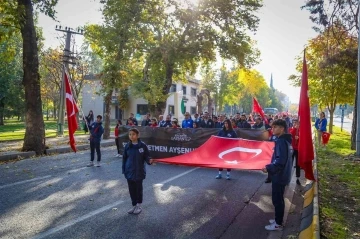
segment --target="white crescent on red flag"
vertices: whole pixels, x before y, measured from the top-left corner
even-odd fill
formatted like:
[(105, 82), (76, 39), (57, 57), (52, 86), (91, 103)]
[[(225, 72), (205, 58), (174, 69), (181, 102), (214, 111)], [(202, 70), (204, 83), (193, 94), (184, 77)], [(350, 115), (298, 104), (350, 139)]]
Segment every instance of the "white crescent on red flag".
[(78, 112), (78, 108), (74, 99), (72, 93), (69, 81), (69, 78), (66, 72), (64, 74), (65, 87), (66, 99), (66, 108), (68, 123), (69, 137), (70, 145), (74, 152), (76, 152), (76, 145), (74, 137), (74, 132), (77, 130), (78, 126), (76, 119), (77, 114)]
[(255, 141), (253, 140), (225, 138), (216, 136), (212, 136), (211, 138), (198, 148), (191, 152), (181, 155), (169, 158), (159, 159), (155, 159), (155, 161), (165, 163), (199, 167), (216, 168), (247, 169), (245, 170), (260, 170), (270, 163), (273, 152), (274, 142), (264, 141)]

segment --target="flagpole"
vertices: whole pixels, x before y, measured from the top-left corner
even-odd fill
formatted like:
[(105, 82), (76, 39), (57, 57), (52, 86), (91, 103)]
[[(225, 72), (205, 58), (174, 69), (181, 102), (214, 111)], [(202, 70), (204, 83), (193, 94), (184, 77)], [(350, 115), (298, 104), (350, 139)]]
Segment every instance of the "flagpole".
[[(79, 110), (79, 113), (83, 114), (82, 115), (82, 120), (85, 121), (85, 124), (88, 130), (89, 133), (90, 131), (89, 126), (85, 117), (85, 115), (83, 111), (81, 106), (78, 103), (77, 99), (77, 95), (72, 83), (72, 80), (70, 74), (65, 67), (65, 64), (64, 67), (64, 71), (66, 75), (66, 72), (68, 76), (68, 80), (70, 85), (71, 91), (72, 89), (73, 98)], [(79, 123), (81, 123), (80, 121)]]
[[(358, 27), (358, 68), (357, 73), (358, 71), (357, 78), (357, 92), (356, 96), (357, 100), (356, 117), (356, 126), (357, 124), (356, 133), (356, 155), (359, 156), (360, 156), (360, 119), (359, 115), (360, 99), (360, 44), (360, 30)], [(358, 26), (360, 26), (360, 14), (358, 14)], [(359, 0), (359, 4), (360, 4), (360, 0)]]

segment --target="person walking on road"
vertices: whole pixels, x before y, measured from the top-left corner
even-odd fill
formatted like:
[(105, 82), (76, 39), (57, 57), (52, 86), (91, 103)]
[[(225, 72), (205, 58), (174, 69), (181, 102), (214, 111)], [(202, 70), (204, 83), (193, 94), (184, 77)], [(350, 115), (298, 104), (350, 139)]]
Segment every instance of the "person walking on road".
[(117, 120), (117, 123), (114, 130), (115, 141), (117, 149), (117, 154), (115, 154), (115, 157), (119, 157), (121, 156), (120, 149), (120, 137), (119, 139), (120, 126), (122, 126), (122, 124), (121, 120)]
[(299, 122), (297, 119), (293, 119), (292, 123), (294, 127), (290, 128), (289, 132), (292, 136), (292, 145), (293, 149), (292, 160), (293, 164), (295, 164), (296, 172), (296, 176), (297, 178), (296, 182), (299, 186), (300, 184), (300, 179), (299, 181), (300, 175), (300, 168), (298, 160), (298, 152), (299, 134)]
[[(235, 131), (233, 130), (231, 122), (229, 119), (227, 119), (224, 121), (224, 125), (222, 130), (220, 131), (219, 132), (217, 136), (222, 137), (233, 138), (237, 138), (237, 135)], [(217, 176), (216, 175), (216, 179), (221, 179), (222, 177), (222, 173), (223, 169), (221, 168), (219, 168), (219, 172)], [(227, 172), (226, 179), (229, 180), (231, 179), (230, 176), (231, 169), (227, 169)]]
[(94, 117), (93, 112), (91, 109), (88, 114), (85, 118), (84, 121), (85, 121), (84, 124), (84, 129), (85, 133), (87, 133), (89, 128), (93, 123), (94, 121)]
[(285, 186), (289, 184), (291, 179), (292, 161), (292, 147), (291, 145), (292, 139), (290, 134), (286, 134), (287, 129), (287, 125), (285, 120), (280, 119), (273, 122), (273, 134), (279, 138), (275, 142), (275, 146), (274, 151), (272, 157), (271, 164), (266, 165), (262, 170), (265, 173), (269, 173), (271, 178), (272, 184), (272, 202), (275, 208), (275, 219), (269, 220), (270, 224), (264, 227), (267, 230), (273, 231), (278, 230), (278, 231), (283, 230), (283, 221), (285, 206), (284, 198)]
[(147, 145), (140, 140), (139, 135), (139, 131), (135, 128), (129, 129), (129, 137), (130, 141), (126, 145), (124, 150), (122, 166), (122, 172), (127, 180), (130, 195), (133, 207), (127, 212), (130, 214), (139, 214), (142, 210), (141, 205), (143, 201), (143, 181), (146, 176), (146, 171), (145, 162), (149, 165), (153, 164), (153, 159), (151, 159), (149, 155), (149, 151)]
[(89, 167), (94, 166), (94, 157), (95, 151), (96, 149), (97, 157), (97, 161), (96, 166), (99, 167), (100, 167), (101, 156), (100, 145), (101, 138), (104, 131), (104, 129), (102, 125), (102, 116), (98, 114), (96, 122), (93, 123), (90, 127), (90, 143), (91, 157), (90, 162), (87, 166)]

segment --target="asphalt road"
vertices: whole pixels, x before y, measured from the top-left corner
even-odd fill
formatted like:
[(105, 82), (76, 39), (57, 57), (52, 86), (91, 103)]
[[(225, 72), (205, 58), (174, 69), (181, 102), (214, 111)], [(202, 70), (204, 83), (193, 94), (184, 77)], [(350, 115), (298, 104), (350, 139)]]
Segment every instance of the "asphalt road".
[(263, 184), (266, 176), (258, 171), (232, 171), (232, 180), (216, 180), (217, 169), (194, 168), (172, 165), (158, 164), (147, 167), (147, 178), (144, 182), (144, 193), (143, 212), (138, 215), (128, 215), (127, 210), (132, 207), (126, 181), (121, 173), (121, 158), (114, 158), (115, 147), (103, 148), (103, 167), (85, 167), (89, 159), (89, 152), (72, 153), (29, 159), (7, 164), (0, 165), (0, 238), (127, 238), (254, 238), (258, 239), (267, 238), (270, 234), (263, 228), (274, 215), (271, 200), (271, 184)]
[[(350, 118), (344, 117), (343, 127), (343, 131), (344, 130), (350, 133), (351, 133), (352, 127), (352, 120), (348, 119)], [(341, 117), (334, 117), (334, 119), (333, 124), (338, 127), (341, 127)]]

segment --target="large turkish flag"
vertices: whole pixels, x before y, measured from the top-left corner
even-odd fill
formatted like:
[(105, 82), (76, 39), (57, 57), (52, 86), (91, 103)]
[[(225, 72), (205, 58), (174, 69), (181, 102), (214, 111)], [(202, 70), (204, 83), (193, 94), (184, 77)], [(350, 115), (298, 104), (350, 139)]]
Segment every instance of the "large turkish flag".
[(199, 167), (218, 168), (245, 169), (250, 170), (260, 170), (266, 165), (270, 163), (273, 152), (274, 142), (239, 139), (224, 138), (216, 136), (213, 136), (201, 146), (193, 151), (189, 153), (169, 158), (159, 159), (155, 159), (155, 161), (165, 163)]
[(66, 107), (68, 123), (70, 145), (74, 152), (76, 152), (76, 145), (74, 137), (74, 134), (78, 127), (77, 121), (76, 119), (78, 111), (78, 107), (77, 106), (74, 98), (73, 97), (69, 81), (69, 77), (65, 71), (64, 75), (66, 98)]

